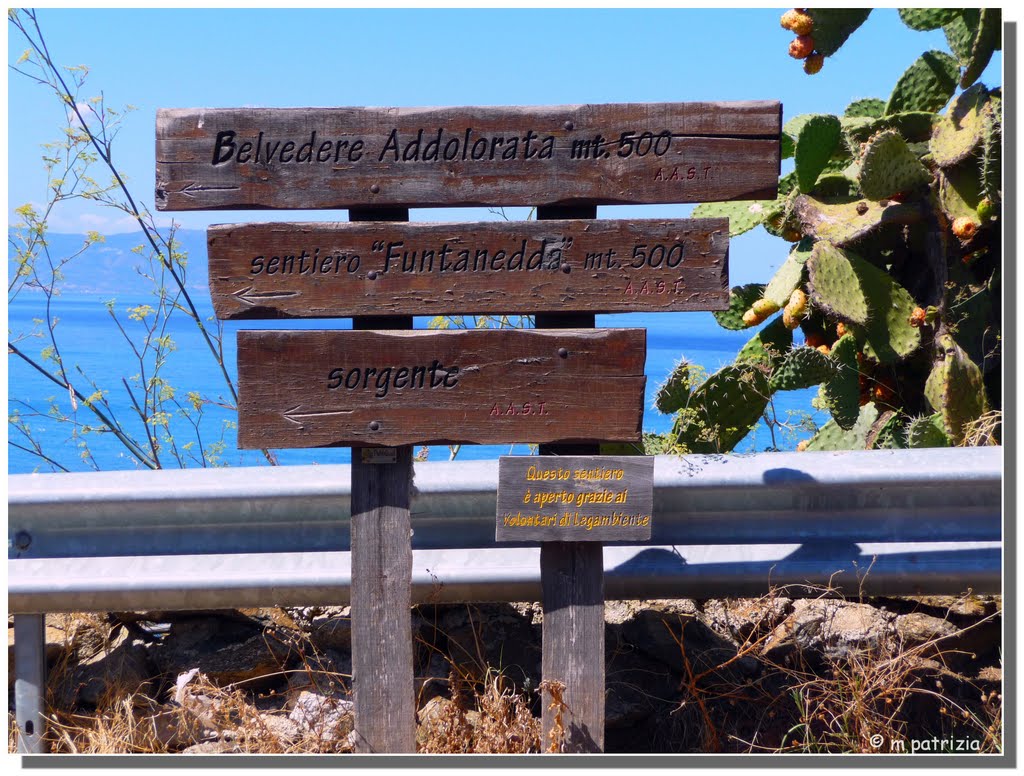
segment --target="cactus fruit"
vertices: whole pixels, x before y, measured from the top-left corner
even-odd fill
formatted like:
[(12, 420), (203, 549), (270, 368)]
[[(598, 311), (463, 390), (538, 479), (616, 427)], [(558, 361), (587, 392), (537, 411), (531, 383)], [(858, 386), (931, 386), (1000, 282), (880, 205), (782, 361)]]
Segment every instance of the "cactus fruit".
[(963, 242), (968, 242), (973, 238), (977, 231), (978, 225), (975, 221), (968, 217), (959, 217), (954, 220), (952, 226), (952, 230), (956, 237)]
[(942, 108), (954, 94), (958, 84), (960, 72), (957, 60), (942, 51), (928, 51), (921, 55), (904, 73), (897, 82), (886, 106), (886, 115), (910, 111), (924, 111), (935, 112)]
[(983, 222), (991, 220), (998, 215), (998, 209), (992, 199), (985, 197), (978, 205), (976, 212), (978, 216)]
[(808, 438), (798, 443), (796, 447), (796, 452), (804, 452), (807, 448), (810, 442)]
[(789, 55), (794, 58), (799, 59), (804, 59), (811, 55), (815, 48), (815, 42), (813, 37), (806, 35), (800, 35), (789, 44)]
[(818, 73), (822, 70), (824, 62), (824, 55), (815, 52), (808, 56), (804, 61), (803, 69), (806, 74), (810, 75), (814, 75)]
[(936, 339), (937, 358), (925, 384), (925, 396), (934, 410), (942, 414), (944, 430), (955, 445), (960, 443), (969, 424), (989, 410), (981, 370), (958, 345), (951, 335), (943, 334)]
[(802, 193), (808, 193), (813, 190), (815, 182), (826, 166), (839, 144), (842, 134), (842, 127), (838, 117), (825, 114), (812, 115), (800, 126), (796, 139), (795, 156), (797, 180), (799, 189)]
[(920, 307), (915, 307), (909, 319), (910, 325), (919, 328), (926, 324), (927, 315), (924, 309)]
[(819, 384), (831, 378), (835, 369), (835, 362), (827, 355), (813, 348), (807, 347), (800, 347), (792, 349), (772, 372), (770, 383), (772, 390), (799, 390)]
[(751, 309), (762, 320), (773, 314), (779, 310), (781, 306), (773, 300), (768, 298), (763, 298), (754, 302)]
[(795, 330), (806, 315), (807, 309), (807, 295), (802, 289), (798, 288), (793, 290), (789, 301), (783, 310), (783, 323), (789, 330)]
[(694, 453), (718, 453), (730, 451), (757, 423), (766, 408), (771, 393), (767, 374), (757, 365), (729, 365), (715, 373), (693, 392), (688, 407), (677, 416), (674, 431), (678, 442)]
[(931, 175), (928, 170), (917, 157), (900, 134), (893, 130), (886, 130), (874, 136), (869, 140), (862, 156), (859, 183), (864, 196), (873, 200), (881, 200), (903, 192), (910, 192), (931, 181)]
[(809, 35), (813, 30), (814, 23), (812, 18), (804, 12), (798, 9), (793, 9), (783, 14), (779, 22), (783, 28), (791, 31), (798, 35)]
[(655, 396), (655, 407), (664, 414), (673, 414), (685, 406), (690, 396), (692, 377), (692, 364), (684, 360), (675, 366), (665, 381), (657, 390)]
[(715, 311), (713, 315), (720, 326), (730, 330), (742, 330), (751, 325), (744, 322), (743, 317), (750, 308), (754, 301), (762, 297), (765, 288), (765, 284), (749, 284), (742, 286), (736, 286), (731, 289), (729, 299), (729, 307), (723, 311)]

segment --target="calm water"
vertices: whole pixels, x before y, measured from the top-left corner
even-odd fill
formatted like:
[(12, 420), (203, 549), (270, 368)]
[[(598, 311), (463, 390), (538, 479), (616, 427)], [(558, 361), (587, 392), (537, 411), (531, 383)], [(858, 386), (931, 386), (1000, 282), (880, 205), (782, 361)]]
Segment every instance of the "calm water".
[[(56, 300), (56, 311), (65, 365), (72, 367), (71, 380), (84, 395), (93, 393), (90, 379), (109, 391), (108, 399), (126, 427), (141, 434), (141, 423), (133, 413), (131, 402), (120, 378), (138, 373), (138, 366), (98, 296), (66, 295)], [(639, 327), (648, 329), (646, 372), (648, 379), (644, 430), (667, 432), (673, 420), (653, 409), (653, 396), (658, 386), (681, 357), (700, 365), (710, 372), (731, 361), (751, 333), (721, 330), (710, 313), (664, 313), (660, 314), (623, 314), (598, 316), (598, 327)], [(210, 399), (223, 399), (226, 391), (219, 370), (189, 319), (181, 316), (169, 332), (177, 346), (162, 374), (183, 399), (187, 391), (197, 391)], [(45, 412), (52, 399), (65, 413), (72, 414), (67, 393), (13, 356), (9, 356), (9, 410), (27, 413), (22, 402), (30, 400)], [(88, 470), (67, 425), (45, 418), (26, 418), (46, 453), (71, 470)], [(224, 422), (233, 420), (234, 414), (209, 404), (202, 424), (204, 443), (222, 437), (225, 444), (221, 459), (227, 465), (256, 465), (266, 462), (258, 451), (237, 451), (234, 429), (224, 429)], [(330, 322), (316, 321), (250, 322), (224, 323), (225, 358), (231, 375), (235, 377), (235, 332), (242, 328), (351, 328), (348, 318)], [(137, 464), (124, 452), (117, 440), (105, 435), (92, 434), (87, 437), (94, 456), (103, 469), (136, 468)], [(277, 451), (282, 464), (349, 463), (349, 448)], [(40, 315), (41, 297), (25, 295), (9, 307), (9, 329), (12, 337), (33, 330), (32, 319)], [(776, 394), (775, 406), (778, 416), (785, 419), (787, 411), (808, 411), (816, 389)], [(457, 454), (460, 460), (493, 458), (511, 452), (526, 454), (526, 446), (466, 446)], [(51, 470), (37, 457), (9, 445), (9, 473)], [(772, 446), (768, 431), (760, 426), (742, 442), (738, 451), (747, 452)], [(189, 424), (179, 417), (171, 425), (180, 444), (196, 436)], [(20, 341), (19, 348), (36, 357), (46, 342), (38, 338)], [(430, 449), (430, 460), (446, 460), (450, 456), (447, 446)], [(80, 406), (75, 416), (82, 423), (95, 423), (89, 411)], [(793, 449), (798, 438), (775, 438), (781, 449)], [(115, 308), (120, 311), (149, 300), (119, 300)], [(10, 441), (24, 443), (19, 433), (10, 428)], [(417, 319), (416, 328), (426, 327), (426, 319)]]

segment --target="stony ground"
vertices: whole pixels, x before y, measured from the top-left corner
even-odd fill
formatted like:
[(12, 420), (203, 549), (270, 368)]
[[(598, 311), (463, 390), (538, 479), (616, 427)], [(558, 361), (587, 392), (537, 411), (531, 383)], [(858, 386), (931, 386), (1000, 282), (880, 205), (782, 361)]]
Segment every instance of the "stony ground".
[[(998, 751), (1001, 744), (1001, 599), (989, 597), (872, 599), (858, 602), (827, 596), (796, 598), (779, 591), (760, 599), (607, 602), (606, 607), (606, 752), (804, 752), (896, 751), (927, 738), (936, 747), (966, 746), (965, 751)], [(351, 631), (348, 607), (59, 615), (47, 616), (47, 650), (55, 751), (268, 752), (343, 752), (351, 750)], [(418, 606), (412, 613), (421, 752), (499, 751), (526, 752), (546, 749), (539, 739), (540, 681), (542, 611), (538, 603)], [(14, 647), (9, 647), (10, 678), (14, 670)]]

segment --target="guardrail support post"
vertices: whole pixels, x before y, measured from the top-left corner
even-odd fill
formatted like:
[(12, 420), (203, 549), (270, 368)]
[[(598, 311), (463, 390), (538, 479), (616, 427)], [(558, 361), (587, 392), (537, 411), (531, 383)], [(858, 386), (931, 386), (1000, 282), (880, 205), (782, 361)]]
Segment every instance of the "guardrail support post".
[(14, 616), (15, 642), (15, 708), (18, 733), (17, 752), (39, 754), (47, 752), (47, 745), (44, 739), (45, 729), (44, 724), (46, 667), (44, 614), (22, 614)]

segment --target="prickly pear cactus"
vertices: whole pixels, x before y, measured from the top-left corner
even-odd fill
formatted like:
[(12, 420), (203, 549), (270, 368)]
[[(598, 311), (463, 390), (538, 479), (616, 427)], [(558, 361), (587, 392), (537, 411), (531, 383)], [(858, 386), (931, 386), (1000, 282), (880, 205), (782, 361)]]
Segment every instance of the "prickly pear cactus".
[(666, 380), (657, 390), (655, 396), (655, 406), (662, 413), (671, 414), (685, 407), (690, 395), (694, 369), (692, 364), (684, 360), (677, 364)]
[[(832, 416), (805, 449), (861, 449), (991, 443), (999, 438), (1001, 397), (1002, 143), (1002, 88), (978, 80), (1002, 42), (1000, 9), (913, 8), (898, 13), (911, 30), (943, 30), (950, 51), (917, 49), (900, 60), (913, 62), (902, 74), (895, 71), (889, 96), (864, 97), (851, 102), (841, 116), (810, 112), (787, 119), (783, 127), (782, 157), (794, 159), (793, 169), (780, 178), (778, 199), (761, 203), (709, 203), (698, 207), (694, 215), (734, 215), (733, 235), (760, 225), (787, 244), (789, 253), (767, 283), (733, 289), (728, 310), (715, 316), (728, 329), (755, 328), (756, 332), (729, 365), (695, 388), (677, 413), (675, 439), (692, 450), (723, 452), (734, 447), (759, 420), (773, 392), (819, 385), (814, 405)], [(804, 73), (815, 75), (867, 17), (869, 10), (791, 9), (779, 21), (789, 37), (789, 54), (803, 62)], [(802, 330), (805, 347), (791, 339), (796, 329)]]

